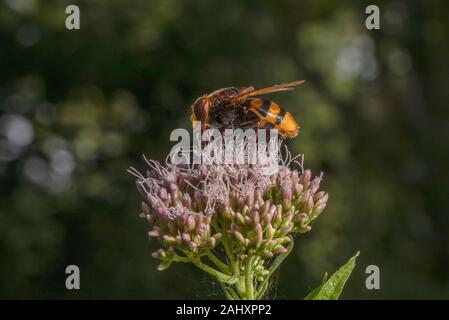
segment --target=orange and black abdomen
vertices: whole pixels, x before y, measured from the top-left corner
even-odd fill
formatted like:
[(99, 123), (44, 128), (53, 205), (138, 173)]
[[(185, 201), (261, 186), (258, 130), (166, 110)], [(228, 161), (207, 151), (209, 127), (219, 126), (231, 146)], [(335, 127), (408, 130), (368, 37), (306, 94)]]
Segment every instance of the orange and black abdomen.
[(268, 123), (273, 125), (277, 130), (278, 128), (280, 134), (285, 137), (295, 137), (298, 133), (299, 126), (298, 125), (291, 114), (276, 103), (272, 101), (258, 98), (251, 98), (246, 100), (245, 104), (245, 108), (247, 112), (251, 112), (256, 115), (259, 119), (260, 124)]

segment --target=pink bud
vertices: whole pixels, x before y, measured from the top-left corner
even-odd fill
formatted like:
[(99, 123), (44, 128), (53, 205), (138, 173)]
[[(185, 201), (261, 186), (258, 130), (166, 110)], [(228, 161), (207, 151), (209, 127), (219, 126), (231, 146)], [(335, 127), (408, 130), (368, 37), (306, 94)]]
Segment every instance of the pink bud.
[(163, 235), (162, 238), (166, 243), (170, 245), (175, 243), (175, 238), (171, 236), (167, 235)]
[(166, 256), (166, 252), (162, 249), (160, 249), (152, 253), (152, 257), (155, 258), (165, 258)]
[(191, 205), (192, 203), (190, 195), (187, 193), (186, 192), (183, 196), (182, 202), (184, 206), (190, 209), (191, 209)]
[(313, 179), (310, 185), (309, 189), (311, 193), (311, 194), (315, 194), (318, 190), (320, 185), (321, 179), (320, 177), (317, 177)]
[(245, 239), (242, 234), (238, 231), (234, 231), (234, 234), (235, 238), (243, 244), (245, 244)]
[(260, 247), (261, 244), (263, 240), (263, 232), (261, 224), (258, 223), (255, 228), (255, 240), (254, 238), (255, 246), (256, 248)]
[(151, 214), (151, 209), (146, 203), (142, 201), (141, 204), (141, 208), (143, 212), (147, 215)]
[(285, 247), (281, 246), (280, 246), (276, 248), (275, 248), (273, 252), (276, 254), (286, 253), (288, 251)]
[(185, 233), (181, 235), (182, 240), (186, 242), (192, 241), (191, 240), (191, 238), (189, 234)]
[(166, 189), (165, 188), (161, 188), (161, 190), (159, 192), (159, 196), (163, 201), (164, 199), (164, 201), (168, 199), (168, 194)]
[(253, 210), (250, 215), (251, 218), (254, 223), (255, 224), (256, 224), (260, 222), (260, 218), (259, 213), (257, 210)]
[(189, 232), (193, 232), (194, 231), (196, 226), (195, 221), (195, 220), (192, 215), (190, 215), (187, 220), (187, 227)]
[(158, 227), (154, 227), (153, 230), (149, 231), (148, 234), (151, 237), (159, 237), (160, 235), (160, 229)]
[(195, 242), (191, 241), (188, 243), (188, 246), (190, 250), (195, 250), (197, 248), (197, 244)]

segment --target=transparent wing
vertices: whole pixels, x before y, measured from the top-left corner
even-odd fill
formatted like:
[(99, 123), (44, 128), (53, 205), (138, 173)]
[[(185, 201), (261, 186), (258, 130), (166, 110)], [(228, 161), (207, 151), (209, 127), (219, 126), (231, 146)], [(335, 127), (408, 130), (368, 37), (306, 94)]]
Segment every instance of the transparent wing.
[(259, 89), (254, 90), (254, 88), (250, 87), (247, 88), (240, 93), (234, 97), (233, 96), (232, 100), (241, 99), (253, 96), (271, 93), (281, 91), (293, 90), (295, 86), (296, 86), (305, 82), (305, 80), (298, 80), (300, 81), (296, 81), (279, 84)]

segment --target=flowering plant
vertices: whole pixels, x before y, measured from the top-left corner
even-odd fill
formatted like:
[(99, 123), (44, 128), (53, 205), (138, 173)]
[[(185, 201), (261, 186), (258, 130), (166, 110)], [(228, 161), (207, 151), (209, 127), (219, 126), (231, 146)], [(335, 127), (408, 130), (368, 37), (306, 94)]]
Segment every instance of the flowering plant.
[[(270, 277), (280, 264), (291, 251), (295, 234), (309, 232), (313, 221), (324, 211), (328, 200), (328, 193), (319, 190), (323, 176), (313, 177), (310, 170), (303, 170), (302, 164), (287, 151), (278, 169), (272, 175), (263, 175), (264, 170), (258, 164), (228, 165), (221, 164), (177, 165), (167, 163), (163, 165), (156, 161), (145, 159), (149, 167), (145, 175), (132, 168), (128, 171), (136, 176), (138, 190), (142, 193), (141, 216), (147, 220), (150, 226), (149, 236), (158, 240), (160, 248), (151, 255), (161, 261), (157, 270), (165, 270), (174, 262), (191, 263), (217, 279), (228, 299), (259, 299), (264, 298), (270, 283)], [(326, 299), (337, 298), (354, 265), (354, 258), (329, 279), (325, 278), (322, 285), (313, 291), (307, 298), (312, 299)], [(291, 169), (296, 164), (298, 168)]]

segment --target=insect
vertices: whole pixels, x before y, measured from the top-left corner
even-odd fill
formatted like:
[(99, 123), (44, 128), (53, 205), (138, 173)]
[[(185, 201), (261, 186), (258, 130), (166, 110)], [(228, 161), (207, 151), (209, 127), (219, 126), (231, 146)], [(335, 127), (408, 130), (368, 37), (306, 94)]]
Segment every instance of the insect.
[(283, 138), (292, 138), (298, 135), (299, 126), (291, 114), (276, 103), (272, 101), (254, 97), (259, 95), (281, 91), (291, 90), (296, 86), (304, 82), (304, 80), (297, 81), (279, 84), (259, 89), (255, 89), (252, 87), (233, 87), (223, 88), (202, 96), (197, 99), (190, 107), (191, 111), (190, 122), (201, 121), (201, 129), (214, 128), (221, 130), (229, 128), (251, 128), (258, 129), (262, 128), (267, 129), (275, 128)]

